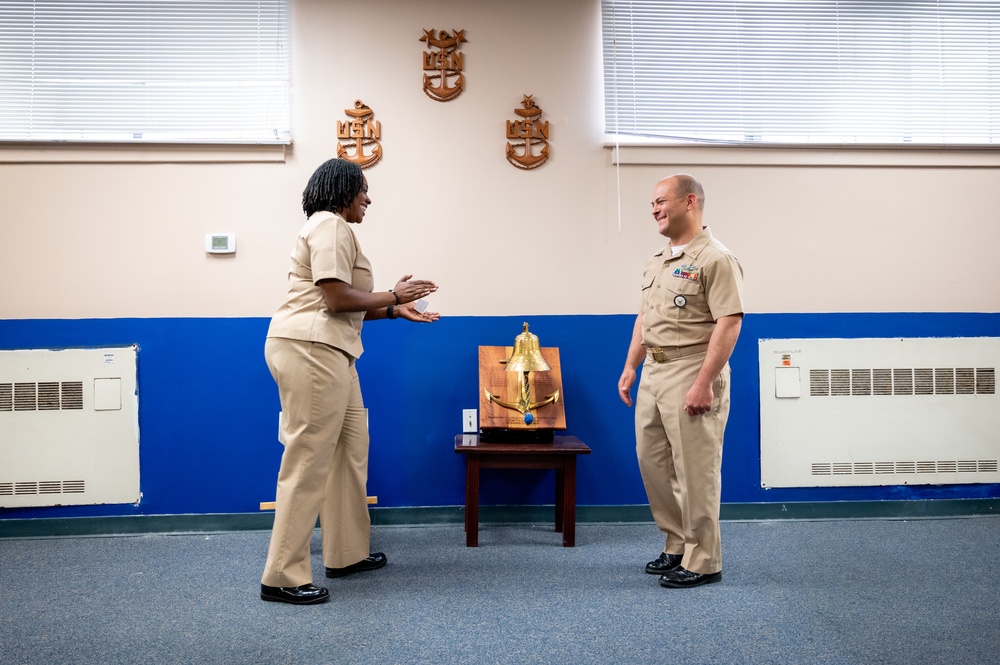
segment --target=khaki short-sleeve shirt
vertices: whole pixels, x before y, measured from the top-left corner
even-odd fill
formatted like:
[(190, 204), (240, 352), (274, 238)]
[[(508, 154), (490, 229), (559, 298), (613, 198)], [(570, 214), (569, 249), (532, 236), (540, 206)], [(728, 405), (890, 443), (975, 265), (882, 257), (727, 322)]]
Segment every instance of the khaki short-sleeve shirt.
[(713, 237), (708, 226), (704, 228), (677, 256), (671, 256), (669, 245), (652, 257), (644, 269), (640, 307), (643, 317), (643, 342), (646, 347), (681, 347), (709, 342), (715, 323), (721, 317), (744, 313), (742, 266), (728, 249)]
[(291, 257), (287, 298), (272, 317), (267, 336), (321, 342), (340, 349), (356, 359), (364, 352), (360, 336), (365, 312), (333, 313), (328, 309), (318, 282), (325, 279), (338, 279), (359, 290), (371, 292), (374, 286), (371, 264), (362, 252), (353, 230), (343, 217), (332, 212), (320, 211), (310, 216), (297, 238)]

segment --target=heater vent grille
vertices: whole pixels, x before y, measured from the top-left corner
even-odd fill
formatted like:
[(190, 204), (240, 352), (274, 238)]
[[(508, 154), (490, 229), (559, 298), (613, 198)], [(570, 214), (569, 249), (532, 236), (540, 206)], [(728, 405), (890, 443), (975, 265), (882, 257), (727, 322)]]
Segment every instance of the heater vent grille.
[(83, 381), (47, 381), (45, 382), (26, 382), (0, 383), (0, 412), (27, 411), (83, 410)]
[(0, 496), (46, 495), (61, 494), (80, 494), (86, 492), (86, 482), (82, 480), (52, 480), (48, 481), (34, 481), (0, 482)]
[(995, 368), (966, 368), (941, 368), (809, 369), (809, 393), (811, 397), (918, 395), (995, 395)]
[(811, 472), (812, 476), (873, 475), (918, 474), (991, 473), (998, 472), (998, 459), (987, 459), (983, 460), (890, 461), (870, 462), (828, 462), (812, 463)]

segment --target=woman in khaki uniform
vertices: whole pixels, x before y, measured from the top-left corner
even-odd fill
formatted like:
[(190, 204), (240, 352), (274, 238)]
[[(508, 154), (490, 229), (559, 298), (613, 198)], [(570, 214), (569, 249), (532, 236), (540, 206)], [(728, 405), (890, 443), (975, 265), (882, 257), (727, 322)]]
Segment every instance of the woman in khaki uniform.
[(328, 590), (313, 585), (309, 546), (317, 515), (321, 523), (323, 557), (327, 578), (380, 568), (387, 560), (383, 553), (370, 553), (370, 522), (367, 505), (368, 429), (355, 362), (363, 350), (360, 336), (363, 320), (402, 318), (414, 322), (431, 322), (439, 319), (438, 313), (416, 311), (413, 302), (437, 290), (435, 283), (406, 275), (388, 292), (373, 292), (374, 281), (370, 262), (362, 252), (351, 225), (361, 223), (370, 202), (367, 182), (360, 167), (344, 159), (332, 159), (318, 167), (303, 193), (303, 209), (308, 218), (292, 251), (288, 295), (271, 320), (265, 345), (265, 359), (278, 388), (282, 411), (280, 438), (284, 446), (277, 484), (275, 519), (261, 585), (262, 600), (311, 605), (329, 600)]

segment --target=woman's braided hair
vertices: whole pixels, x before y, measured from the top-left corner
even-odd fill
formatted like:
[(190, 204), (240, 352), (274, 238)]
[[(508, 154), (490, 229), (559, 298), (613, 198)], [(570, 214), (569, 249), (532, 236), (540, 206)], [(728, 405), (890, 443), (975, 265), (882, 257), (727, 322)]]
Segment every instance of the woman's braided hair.
[(363, 174), (360, 166), (342, 158), (335, 158), (327, 161), (317, 168), (309, 180), (302, 196), (302, 207), (307, 217), (318, 211), (337, 212), (351, 204), (363, 187)]

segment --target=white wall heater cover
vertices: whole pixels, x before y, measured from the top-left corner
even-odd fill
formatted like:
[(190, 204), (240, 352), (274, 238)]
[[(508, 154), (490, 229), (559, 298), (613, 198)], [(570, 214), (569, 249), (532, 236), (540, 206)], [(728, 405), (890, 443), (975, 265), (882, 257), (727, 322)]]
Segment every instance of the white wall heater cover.
[(0, 507), (14, 507), (130, 503), (139, 502), (139, 461), (138, 400), (136, 392), (137, 347), (53, 350), (43, 349), (0, 351)]
[(799, 487), (981, 483), (1000, 483), (1000, 411), (995, 388), (996, 367), (1000, 364), (1000, 337), (958, 338), (773, 339), (759, 341), (761, 456), (761, 487)]

